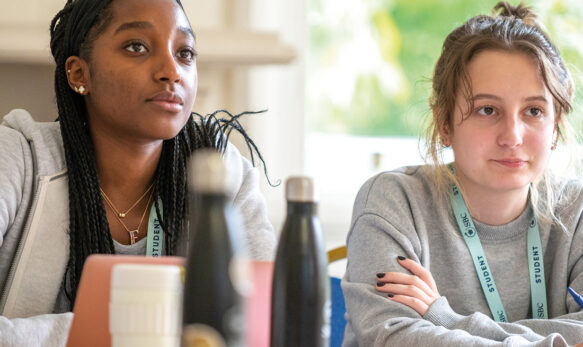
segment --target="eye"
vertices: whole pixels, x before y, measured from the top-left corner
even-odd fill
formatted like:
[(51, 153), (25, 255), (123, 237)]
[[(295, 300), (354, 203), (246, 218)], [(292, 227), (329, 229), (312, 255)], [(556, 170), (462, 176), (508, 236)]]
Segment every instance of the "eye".
[(477, 109), (477, 113), (480, 115), (485, 116), (491, 116), (495, 114), (496, 112), (494, 108), (490, 106), (485, 106)]
[(531, 116), (532, 117), (540, 117), (543, 115), (543, 111), (541, 108), (537, 107), (531, 107), (526, 110), (527, 115)]
[(133, 41), (135, 42), (131, 42), (124, 47), (126, 50), (132, 53), (143, 53), (147, 51), (147, 50), (146, 46), (142, 43), (138, 41)]
[(194, 60), (196, 58), (197, 54), (195, 50), (191, 48), (183, 48), (185, 49), (180, 49), (177, 54), (177, 55), (179, 58), (189, 62)]

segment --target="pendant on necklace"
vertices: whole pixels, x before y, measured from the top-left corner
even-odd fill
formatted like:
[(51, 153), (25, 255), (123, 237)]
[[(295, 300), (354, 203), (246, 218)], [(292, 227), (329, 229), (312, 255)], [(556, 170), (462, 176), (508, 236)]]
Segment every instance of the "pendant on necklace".
[(136, 240), (136, 233), (138, 233), (138, 230), (132, 230), (134, 231), (129, 231), (130, 239), (130, 245), (131, 245), (135, 244)]
[(121, 212), (117, 215), (121, 218), (123, 218), (127, 215), (125, 213), (121, 213)]

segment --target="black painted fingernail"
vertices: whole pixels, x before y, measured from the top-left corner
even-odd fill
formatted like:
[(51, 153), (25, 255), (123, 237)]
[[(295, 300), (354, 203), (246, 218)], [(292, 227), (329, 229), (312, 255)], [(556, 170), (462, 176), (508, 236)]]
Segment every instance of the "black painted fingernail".
[(383, 278), (385, 275), (385, 273), (377, 273), (376, 276), (378, 278)]
[(381, 282), (377, 282), (377, 286), (381, 287), (385, 285), (385, 283)]
[(386, 296), (389, 298), (393, 298), (394, 296), (394, 294), (390, 293)]
[(406, 258), (402, 256), (398, 256), (398, 259), (402, 261), (406, 259)]

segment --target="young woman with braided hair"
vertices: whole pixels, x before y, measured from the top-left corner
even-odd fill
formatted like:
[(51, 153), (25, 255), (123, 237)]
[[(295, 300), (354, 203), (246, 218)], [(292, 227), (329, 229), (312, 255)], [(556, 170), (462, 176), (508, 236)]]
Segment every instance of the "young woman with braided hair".
[[(342, 284), (348, 315), (344, 346), (552, 346), (583, 345), (583, 312), (567, 291), (568, 286), (583, 293), (583, 185), (581, 180), (564, 178), (551, 174), (547, 168), (550, 156), (558, 141), (569, 139), (566, 115), (571, 111), (573, 84), (563, 60), (529, 8), (499, 2), (492, 16), (483, 15), (471, 18), (450, 33), (445, 41), (433, 74), (433, 94), (430, 100), (433, 115), (427, 142), (432, 164), (382, 173), (368, 180), (357, 195), (351, 228), (347, 239), (348, 265)], [(444, 163), (441, 153), (445, 147), (452, 147), (454, 163)]]
[[(191, 113), (197, 90), (195, 37), (179, 0), (69, 0), (51, 23), (51, 49), (55, 62), (55, 89), (59, 115), (56, 123), (35, 123), (26, 111), (16, 109), (6, 116), (0, 130), (0, 284), (3, 288), (1, 296), (0, 345), (64, 345), (72, 316), (71, 312), (84, 262), (90, 254), (101, 253), (183, 255), (186, 241), (185, 220), (187, 205), (187, 160), (198, 148), (211, 147), (223, 152), (230, 179), (231, 198), (242, 214), (250, 255), (256, 259), (271, 259), (276, 238), (266, 215), (265, 203), (258, 190), (258, 173), (227, 140), (232, 129), (243, 133), (251, 149), (257, 150), (239, 125), (237, 118), (193, 117)], [(154, 231), (162, 236), (162, 245), (156, 249), (147, 238)]]

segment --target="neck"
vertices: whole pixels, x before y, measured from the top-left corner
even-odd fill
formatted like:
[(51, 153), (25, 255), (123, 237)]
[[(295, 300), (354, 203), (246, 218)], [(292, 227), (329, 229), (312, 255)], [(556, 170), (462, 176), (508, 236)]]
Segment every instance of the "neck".
[(108, 136), (101, 133), (95, 135), (92, 131), (92, 136), (94, 145), (100, 185), (102, 189), (106, 192), (111, 199), (121, 206), (125, 206), (136, 199), (152, 184), (154, 175), (160, 159), (162, 147), (162, 140), (145, 143), (132, 143), (122, 139), (118, 139), (112, 136)]
[(462, 170), (456, 170), (456, 175), (458, 179), (465, 203), (470, 214), (473, 219), (479, 222), (490, 225), (503, 225), (508, 223), (517, 218), (524, 210), (528, 202), (529, 186), (527, 185), (513, 189), (495, 188), (473, 181), (463, 174)]
[(469, 212), (473, 219), (485, 224), (492, 225), (501, 225), (506, 224), (517, 218), (524, 210), (526, 206), (528, 191), (523, 194), (508, 194), (486, 197), (481, 197), (477, 199), (466, 198)]
[(473, 219), (479, 222), (490, 225), (501, 225), (506, 224), (517, 218), (524, 210), (528, 201), (528, 186), (515, 190), (499, 192), (485, 189), (477, 189), (469, 185), (465, 185), (462, 189), (464, 199), (469, 212)]

